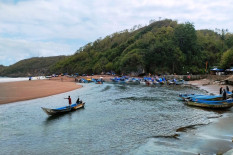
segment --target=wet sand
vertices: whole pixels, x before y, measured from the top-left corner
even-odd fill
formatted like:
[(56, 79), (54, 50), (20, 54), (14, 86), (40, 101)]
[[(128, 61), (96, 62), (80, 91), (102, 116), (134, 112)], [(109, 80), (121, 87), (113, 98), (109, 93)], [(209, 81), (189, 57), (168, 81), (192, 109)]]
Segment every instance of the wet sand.
[(82, 87), (81, 85), (77, 85), (74, 81), (74, 79), (68, 78), (64, 78), (63, 81), (59, 80), (52, 80), (54, 79), (48, 80), (42, 80), (24, 81), (12, 82), (0, 83), (0, 104), (4, 104), (14, 102), (20, 101), (27, 100), (44, 97), (57, 94), (66, 92), (74, 90)]

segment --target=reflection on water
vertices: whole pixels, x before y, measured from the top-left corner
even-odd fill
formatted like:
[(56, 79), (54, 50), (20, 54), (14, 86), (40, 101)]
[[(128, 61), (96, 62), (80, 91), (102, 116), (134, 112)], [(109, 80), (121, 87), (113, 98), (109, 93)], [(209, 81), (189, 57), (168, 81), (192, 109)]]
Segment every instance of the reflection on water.
[[(115, 84), (105, 83), (103, 85), (89, 84), (83, 84), (83, 88), (69, 92), (44, 98), (4, 105), (0, 106), (0, 142), (2, 154), (160, 154), (168, 154), (171, 152), (166, 152), (168, 148), (172, 150), (174, 154), (188, 153), (183, 147), (187, 148), (191, 147), (191, 141), (188, 146), (179, 140), (182, 134), (177, 134), (177, 129), (209, 123), (209, 118), (219, 117), (221, 114), (214, 111), (208, 111), (186, 106), (177, 97), (179, 93), (203, 93), (198, 90), (187, 87), (175, 86), (150, 87), (138, 85)], [(41, 109), (41, 107), (55, 108), (65, 106), (68, 102), (63, 98), (70, 95), (74, 102), (78, 97), (87, 103), (85, 108), (59, 116), (48, 117)], [(196, 153), (193, 148), (190, 152)]]

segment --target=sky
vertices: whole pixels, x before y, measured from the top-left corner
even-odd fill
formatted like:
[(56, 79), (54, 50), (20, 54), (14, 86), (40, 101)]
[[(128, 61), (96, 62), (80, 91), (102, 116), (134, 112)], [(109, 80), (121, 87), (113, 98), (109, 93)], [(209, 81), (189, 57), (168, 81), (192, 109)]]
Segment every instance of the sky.
[(0, 65), (9, 66), (21, 60), (33, 57), (42, 57), (62, 55), (72, 55), (81, 47), (98, 39), (126, 29), (130, 29), (135, 25), (148, 25), (150, 20), (155, 20), (170, 19), (175, 20), (179, 23), (189, 22), (193, 23), (196, 29), (208, 29), (215, 30), (215, 28), (222, 29), (228, 29), (229, 32), (233, 33), (233, 22), (232, 18), (233, 2), (232, 0), (149, 0), (0, 0)]

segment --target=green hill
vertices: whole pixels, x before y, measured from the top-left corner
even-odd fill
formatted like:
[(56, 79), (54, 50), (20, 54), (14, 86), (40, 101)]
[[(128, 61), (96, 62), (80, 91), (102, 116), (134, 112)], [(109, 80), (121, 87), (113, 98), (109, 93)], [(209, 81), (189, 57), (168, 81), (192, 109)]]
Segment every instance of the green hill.
[(7, 66), (0, 65), (0, 74), (6, 67)]
[(27, 76), (36, 76), (50, 74), (50, 66), (58, 62), (59, 61), (63, 60), (67, 57), (65, 56), (55, 56), (53, 57), (38, 57), (22, 60), (8, 67), (4, 67), (1, 72), (1, 67), (0, 70), (0, 76), (16, 77)]
[(94, 43), (89, 43), (80, 49), (72, 56), (53, 65), (51, 69), (55, 72), (84, 73), (90, 74), (93, 73), (98, 74), (102, 72), (106, 72), (113, 71), (119, 74), (138, 74), (143, 72), (147, 73), (158, 74), (171, 73), (182, 74), (189, 73), (196, 74), (205, 73), (206, 65), (207, 61), (209, 66), (219, 65), (223, 52), (229, 49), (233, 46), (233, 35), (223, 30), (218, 33), (211, 30), (195, 30), (194, 25), (190, 22), (179, 24), (177, 22), (166, 18), (166, 20), (158, 21), (154, 22), (147, 26), (138, 29), (126, 30), (110, 35), (102, 39), (97, 39)]
[(212, 66), (222, 66), (226, 68), (233, 64), (227, 56), (232, 55), (233, 39), (233, 35), (226, 30), (218, 30), (214, 31), (210, 30), (196, 30), (193, 24), (189, 22), (179, 24), (178, 22), (168, 19), (160, 21), (156, 21), (145, 27), (135, 26), (132, 29), (114, 33), (102, 39), (101, 38), (80, 48), (71, 56), (62, 56), (42, 58), (33, 58), (20, 61), (17, 63), (8, 67), (4, 67), (3, 71), (0, 70), (0, 76), (18, 76), (41, 75), (55, 73), (60, 73), (99, 74), (103, 72), (108, 72), (113, 71), (119, 74), (132, 74), (137, 75), (141, 73), (162, 74), (185, 74), (189, 73), (194, 74), (201, 74), (206, 72), (206, 66), (208, 70)]

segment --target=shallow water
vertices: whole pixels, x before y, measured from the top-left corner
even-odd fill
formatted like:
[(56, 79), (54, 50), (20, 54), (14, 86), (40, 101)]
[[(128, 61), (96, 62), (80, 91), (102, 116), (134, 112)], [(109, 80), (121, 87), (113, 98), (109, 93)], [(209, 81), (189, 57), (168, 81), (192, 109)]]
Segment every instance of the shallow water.
[[(177, 134), (176, 130), (183, 127), (192, 126), (201, 126), (210, 123), (210, 117), (220, 117), (221, 113), (186, 106), (177, 97), (179, 93), (205, 93), (199, 90), (190, 87), (174, 86), (150, 87), (139, 85), (130, 85), (106, 83), (102, 85), (92, 84), (83, 84), (84, 88), (65, 93), (48, 97), (32, 100), (3, 105), (0, 106), (0, 142), (1, 154), (96, 154), (197, 154), (201, 150), (194, 149), (191, 142), (186, 144), (174, 135)], [(70, 95), (74, 102), (78, 97), (86, 102), (86, 108), (56, 117), (49, 117), (42, 111), (41, 107), (56, 108), (69, 104), (63, 99), (69, 95)]]

